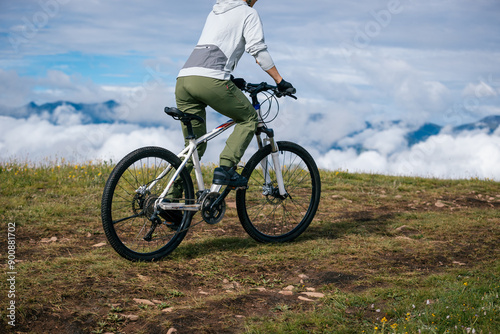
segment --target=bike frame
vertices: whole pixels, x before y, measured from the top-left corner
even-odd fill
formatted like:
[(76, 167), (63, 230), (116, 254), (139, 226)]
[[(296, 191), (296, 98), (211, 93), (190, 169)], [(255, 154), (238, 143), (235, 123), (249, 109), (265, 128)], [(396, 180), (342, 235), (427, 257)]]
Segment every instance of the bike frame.
[[(235, 120), (230, 120), (215, 128), (210, 132), (197, 139), (190, 139), (187, 145), (177, 156), (183, 161), (169, 181), (163, 192), (156, 201), (155, 206), (165, 210), (199, 211), (201, 208), (201, 203), (190, 204), (180, 203), (165, 203), (163, 200), (177, 178), (185, 167), (190, 158), (192, 159), (197, 185), (198, 191), (205, 192), (206, 188), (204, 183), (201, 169), (201, 165), (197, 148), (198, 146), (215, 138), (236, 124)], [(258, 114), (259, 122), (256, 134), (257, 143), (260, 150), (268, 142), (272, 148), (272, 162), (276, 175), (279, 192), (282, 197), (286, 197), (286, 192), (281, 171), (281, 168), (278, 157), (278, 148), (275, 142), (273, 130), (268, 128), (262, 120), (260, 105), (255, 96), (252, 96), (254, 108)], [(271, 177), (269, 171), (269, 162), (265, 158), (261, 163), (265, 176), (266, 184), (262, 186), (264, 195), (269, 194), (271, 187)], [(163, 172), (153, 181), (146, 188), (137, 190), (137, 192), (148, 191), (152, 189), (158, 181), (170, 171), (171, 166), (167, 166)], [(209, 192), (219, 192), (222, 186), (212, 184)], [(267, 137), (263, 139), (260, 137), (263, 132)]]

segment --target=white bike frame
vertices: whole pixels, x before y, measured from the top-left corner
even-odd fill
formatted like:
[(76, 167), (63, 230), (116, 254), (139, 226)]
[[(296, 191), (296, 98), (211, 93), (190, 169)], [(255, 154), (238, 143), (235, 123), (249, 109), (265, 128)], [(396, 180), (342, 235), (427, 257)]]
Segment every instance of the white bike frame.
[[(203, 143), (207, 142), (216, 137), (236, 124), (234, 120), (230, 120), (197, 139), (190, 139), (188, 144), (177, 156), (183, 161), (169, 181), (165, 189), (156, 201), (155, 206), (165, 210), (199, 211), (201, 208), (201, 204), (169, 203), (163, 201), (175, 181), (185, 167), (190, 158), (192, 158), (198, 190), (202, 192), (206, 190), (202, 175), (200, 159), (198, 154), (197, 147)], [(285, 197), (286, 193), (284, 185), (279, 158), (278, 148), (272, 136), (267, 135), (264, 141), (270, 142), (272, 149), (272, 163), (274, 167), (280, 195)], [(263, 189), (263, 194), (266, 195), (270, 194), (271, 182), (271, 177), (269, 171), (269, 163), (265, 157), (260, 163), (263, 169), (266, 183)], [(165, 169), (156, 179), (150, 183), (148, 187), (142, 187), (136, 192), (150, 191), (160, 179), (170, 171), (171, 167), (169, 164)], [(260, 133), (266, 131), (257, 131), (256, 137), (258, 143), (259, 149), (264, 146), (261, 138)], [(219, 192), (222, 186), (213, 184), (210, 189), (210, 192)], [(258, 125), (259, 129), (265, 126), (261, 120)], [(261, 119), (260, 108), (256, 109), (260, 119)]]

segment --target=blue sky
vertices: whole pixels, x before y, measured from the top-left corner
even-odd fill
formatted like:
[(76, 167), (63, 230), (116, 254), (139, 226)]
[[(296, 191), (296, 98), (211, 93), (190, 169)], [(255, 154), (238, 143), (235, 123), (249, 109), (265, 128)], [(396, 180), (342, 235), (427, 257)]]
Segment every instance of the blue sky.
[[(397, 113), (408, 113), (409, 108), (421, 108), (425, 117), (432, 118), (448, 105), (461, 99), (468, 85), (478, 85), (482, 81), (496, 89), (500, 76), (500, 32), (500, 2), (495, 0), (467, 1), (423, 1), (401, 0), (367, 1), (272, 1), (260, 0), (256, 6), (264, 21), (267, 41), (280, 71), (307, 96), (323, 99), (345, 99), (355, 102), (366, 102), (376, 111), (398, 109)], [(77, 84), (131, 87), (140, 85), (146, 74), (145, 66), (161, 66), (167, 85), (175, 85), (175, 76), (194, 45), (213, 1), (166, 2), (162, 1), (128, 1), (26, 0), (0, 2), (0, 68), (4, 77), (8, 73), (28, 82), (27, 93), (1, 96), (0, 104), (13, 105), (33, 100), (43, 102), (51, 99), (50, 95), (40, 94), (40, 87), (33, 93), (28, 90), (37, 80), (51, 90), (59, 84), (48, 81), (48, 71), (59, 71)], [(245, 57), (235, 73), (253, 80), (269, 79), (255, 67), (249, 57)], [(413, 99), (422, 99), (423, 106), (410, 105)], [(402, 84), (414, 92), (401, 91)]]
[[(362, 130), (366, 121), (382, 123), (400, 119), (409, 127), (429, 122), (452, 126), (480, 119), (489, 115), (500, 115), (500, 1), (496, 0), (422, 0), (299, 1), (259, 0), (255, 6), (263, 20), (269, 49), (281, 74), (298, 88), (299, 101), (282, 101), (289, 115), (283, 116), (281, 128), (284, 138), (297, 138), (297, 130), (290, 130), (288, 119), (302, 119), (303, 115), (314, 114), (310, 119), (304, 118), (300, 137), (302, 142), (331, 168), (347, 168), (351, 165), (330, 164), (331, 159), (357, 162), (352, 166), (362, 166), (360, 155), (328, 158), (328, 147), (351, 132)], [(173, 131), (173, 125), (160, 113), (164, 106), (174, 104), (173, 90), (176, 76), (197, 41), (207, 15), (215, 1), (206, 0), (174, 1), (147, 0), (143, 1), (123, 0), (25, 0), (21, 1), (0, 1), (0, 105), (12, 107), (24, 105), (32, 101), (39, 103), (63, 100), (94, 103), (114, 99), (125, 105), (127, 110), (121, 114), (125, 121), (133, 122), (139, 119), (148, 118)], [(271, 79), (245, 54), (234, 74), (256, 82)], [(382, 162), (369, 160), (373, 165), (390, 164), (388, 147), (399, 147), (398, 140), (387, 136), (386, 147), (376, 150), (384, 153)], [(215, 114), (214, 123), (220, 120)]]

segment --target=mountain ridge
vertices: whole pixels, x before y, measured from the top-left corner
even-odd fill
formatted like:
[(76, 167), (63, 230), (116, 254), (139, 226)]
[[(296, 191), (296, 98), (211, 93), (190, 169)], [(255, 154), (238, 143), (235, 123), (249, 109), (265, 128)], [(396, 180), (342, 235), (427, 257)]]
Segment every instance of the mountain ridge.
[[(116, 100), (110, 100), (99, 103), (77, 103), (69, 101), (60, 100), (58, 101), (39, 104), (32, 102), (20, 107), (4, 107), (0, 106), (0, 116), (6, 116), (21, 119), (27, 119), (33, 116), (37, 116), (50, 122), (58, 125), (79, 123), (80, 124), (100, 124), (123, 123), (118, 120), (116, 109), (121, 105)], [(350, 144), (348, 139), (352, 139), (362, 136), (365, 131), (385, 131), (393, 127), (398, 126), (407, 131), (404, 138), (407, 142), (407, 146), (411, 147), (432, 137), (441, 133), (445, 126), (429, 122), (424, 123), (417, 128), (411, 128), (399, 120), (386, 121), (388, 122), (374, 123), (366, 121), (364, 127), (351, 132), (339, 140), (329, 145), (329, 149), (339, 150), (350, 149), (354, 149), (359, 153), (368, 149), (358, 142), (354, 144)], [(469, 131), (483, 131), (491, 136), (500, 126), (500, 115), (491, 115), (481, 118), (479, 121), (462, 124), (451, 128), (450, 133), (456, 135)], [(311, 115), (311, 121), (316, 115)], [(151, 124), (139, 124), (148, 126)]]
[[(348, 134), (339, 140), (330, 145), (329, 149), (338, 150), (353, 149), (359, 154), (364, 151), (369, 150), (358, 141), (354, 144), (346, 144), (346, 139), (353, 139), (362, 136), (364, 132), (378, 129), (381, 132), (387, 130), (396, 125), (401, 125), (402, 121), (390, 121), (386, 122), (376, 124), (369, 122), (365, 122), (365, 127), (361, 129), (358, 129)], [(447, 133), (454, 135), (459, 135), (465, 132), (476, 131), (482, 131), (491, 136), (500, 126), (500, 115), (491, 115), (482, 118), (476, 122), (472, 122), (452, 127)], [(406, 127), (407, 131), (404, 137), (409, 148), (419, 143), (424, 142), (428, 139), (433, 136), (439, 135), (446, 127), (435, 123), (427, 122), (412, 130), (410, 126)]]
[(120, 104), (114, 100), (110, 100), (100, 103), (78, 103), (61, 100), (60, 101), (50, 102), (39, 105), (33, 101), (21, 107), (0, 107), (0, 116), (6, 116), (16, 118), (24, 118), (26, 119), (34, 115), (46, 118), (53, 123), (57, 123), (57, 110), (66, 107), (72, 108), (76, 114), (81, 114), (81, 118), (82, 124), (93, 124), (112, 123), (116, 122), (116, 117), (115, 110)]

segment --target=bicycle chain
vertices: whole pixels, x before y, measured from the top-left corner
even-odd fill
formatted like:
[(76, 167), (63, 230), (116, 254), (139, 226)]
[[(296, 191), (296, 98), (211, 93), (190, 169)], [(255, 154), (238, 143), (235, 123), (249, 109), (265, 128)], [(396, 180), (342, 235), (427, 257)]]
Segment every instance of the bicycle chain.
[(176, 234), (182, 233), (186, 231), (187, 231), (193, 227), (194, 227), (200, 224), (206, 222), (203, 219), (198, 222), (193, 224), (190, 224), (190, 226), (179, 231), (176, 231), (175, 235)]

